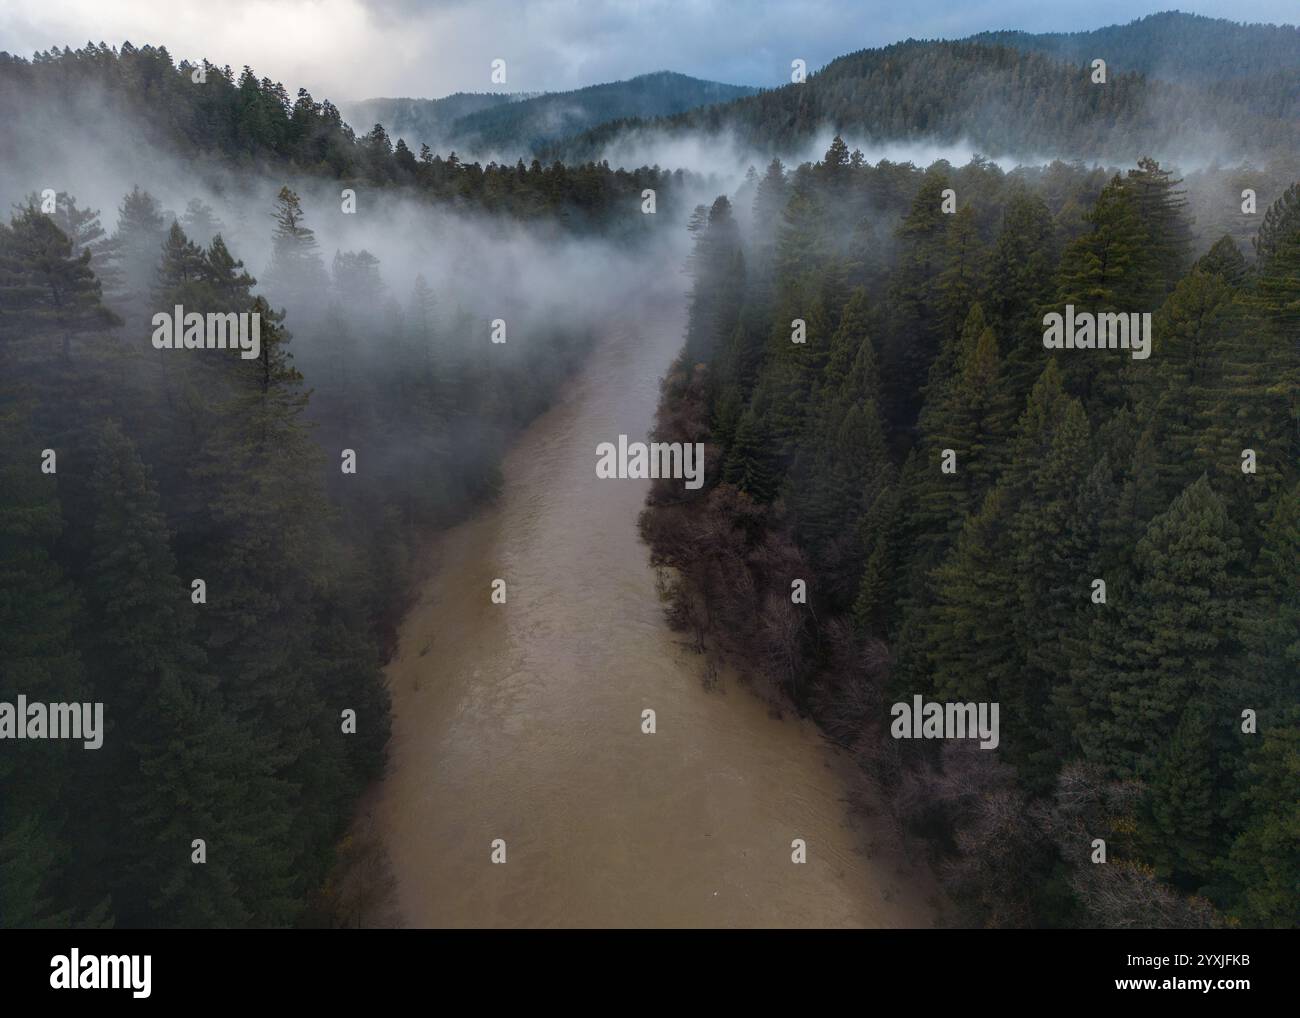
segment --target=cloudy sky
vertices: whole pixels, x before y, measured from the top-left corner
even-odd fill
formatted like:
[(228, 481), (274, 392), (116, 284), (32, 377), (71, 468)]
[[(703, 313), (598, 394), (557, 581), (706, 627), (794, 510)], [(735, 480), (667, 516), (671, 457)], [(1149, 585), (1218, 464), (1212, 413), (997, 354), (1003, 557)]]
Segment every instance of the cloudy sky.
[[(44, 47), (100, 42), (166, 45), (175, 59), (205, 57), (219, 65), (251, 65), (257, 73), (335, 100), (380, 96), (440, 96), (456, 91), (524, 91), (563, 90), (665, 69), (726, 82), (770, 86), (786, 83), (792, 58), (803, 58), (811, 71), (843, 53), (909, 38), (960, 37), (984, 30), (1073, 31), (1126, 22), (1174, 4), (1112, 0), (931, 0), (924, 4), (872, 0), (378, 0), (4, 0), (0, 8), (0, 49), (24, 56)], [(1296, 24), (1300, 16), (1295, 0), (1185, 0), (1179, 10), (1240, 20)], [(492, 85), (489, 65), (497, 57), (506, 61), (507, 85)]]

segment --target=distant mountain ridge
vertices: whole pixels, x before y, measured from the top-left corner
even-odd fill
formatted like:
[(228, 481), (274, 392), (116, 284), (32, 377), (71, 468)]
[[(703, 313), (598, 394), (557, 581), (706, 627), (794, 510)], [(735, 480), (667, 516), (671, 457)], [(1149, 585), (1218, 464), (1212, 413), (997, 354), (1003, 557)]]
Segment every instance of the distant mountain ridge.
[[(908, 41), (838, 57), (805, 81), (668, 117), (616, 120), (543, 147), (543, 158), (570, 161), (598, 158), (624, 132), (663, 131), (670, 135), (731, 133), (738, 141), (794, 158), (819, 136), (833, 130), (859, 142), (913, 141), (968, 142), (987, 155), (1074, 157), (1126, 162), (1155, 150), (1170, 155), (1195, 150), (1206, 158), (1234, 158), (1271, 151), (1300, 152), (1300, 31), (1290, 27), (1252, 26), (1174, 13), (1076, 35), (1029, 36), (1022, 33), (991, 33), (960, 41)], [(1107, 60), (1107, 83), (1093, 84), (1087, 66), (1096, 56)], [(1168, 67), (1178, 80), (1165, 80), (1148, 74), (1151, 67)], [(1209, 40), (1220, 36), (1230, 57), (1217, 57)], [(1239, 63), (1253, 68), (1249, 75), (1239, 74)]]
[(528, 157), (548, 143), (615, 120), (675, 115), (699, 107), (757, 94), (758, 88), (708, 81), (665, 70), (637, 76), (627, 80), (594, 85), (570, 91), (550, 93), (459, 93), (440, 99), (370, 99), (341, 105), (343, 116), (358, 134), (367, 131), (376, 123), (382, 123), (390, 136), (403, 138), (416, 151), (422, 143), (444, 153), (451, 150), (472, 156), (499, 155)]
[(434, 148), (435, 142), (450, 137), (453, 124), (458, 120), (507, 104), (523, 101), (533, 97), (530, 93), (476, 93), (458, 92), (439, 99), (384, 97), (342, 103), (339, 109), (345, 120), (358, 135), (369, 131), (375, 123), (382, 123), (390, 136), (405, 138), (417, 148), (421, 141), (426, 141)]
[(1300, 27), (1288, 25), (1248, 24), (1172, 11), (1149, 15), (1124, 25), (1114, 25), (1083, 32), (1030, 34), (1018, 31), (983, 32), (964, 40), (980, 44), (1008, 46), (1020, 50), (1037, 52), (1073, 63), (1087, 63), (1096, 58), (1105, 59), (1112, 70), (1141, 73), (1168, 81), (1201, 86), (1209, 79), (1254, 77), (1295, 70), (1300, 59)]

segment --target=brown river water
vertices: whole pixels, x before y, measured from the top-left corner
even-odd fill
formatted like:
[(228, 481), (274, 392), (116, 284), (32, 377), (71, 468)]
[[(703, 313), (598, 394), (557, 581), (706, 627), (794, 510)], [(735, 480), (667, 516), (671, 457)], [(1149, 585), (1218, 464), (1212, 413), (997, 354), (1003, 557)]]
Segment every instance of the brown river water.
[[(684, 317), (679, 301), (649, 301), (614, 323), (560, 402), (521, 435), (505, 461), (502, 496), (436, 542), (427, 583), (401, 629), (399, 651), (386, 672), (394, 701), (389, 771), (370, 800), (371, 819), (394, 868), (396, 909), (407, 926), (619, 926), (652, 927), (837, 926), (915, 927), (934, 923), (933, 885), (923, 871), (911, 868), (870, 819), (851, 820), (847, 804), (849, 764), (806, 720), (774, 717), (768, 705), (727, 674), (720, 691), (703, 688), (703, 659), (668, 627), (636, 521), (649, 487), (646, 481), (596, 478), (596, 445), (624, 434), (642, 441), (651, 427), (661, 377), (682, 344)], [(491, 603), (492, 580), (507, 583), (507, 603)], [(657, 733), (641, 732), (644, 708), (656, 711)], [(806, 842), (807, 863), (793, 864), (791, 841)], [(494, 838), (505, 840), (506, 863), (492, 863)]]

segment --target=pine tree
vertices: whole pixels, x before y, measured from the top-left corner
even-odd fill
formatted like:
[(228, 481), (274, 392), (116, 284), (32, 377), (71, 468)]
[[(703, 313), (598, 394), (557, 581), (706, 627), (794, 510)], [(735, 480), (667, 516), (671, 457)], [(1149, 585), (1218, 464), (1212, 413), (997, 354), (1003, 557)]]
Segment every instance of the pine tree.
[(72, 357), (74, 337), (103, 331), (121, 322), (102, 302), (100, 285), (90, 268), (90, 250), (74, 255), (71, 242), (48, 217), (28, 207), (16, 214), (8, 228), (0, 224), (0, 338), (15, 356), (19, 346), (45, 348), (53, 339), (65, 360)]
[[(1009, 198), (1003, 212), (1003, 221), (989, 261), (988, 311), (998, 332), (1014, 340), (1008, 350), (1019, 350), (1023, 344), (1041, 361), (1041, 326), (1039, 308), (1050, 300), (1054, 289), (1055, 249), (1051, 213), (1042, 198), (1019, 188)], [(1021, 343), (1027, 336), (1032, 342)]]
[(1161, 303), (1187, 271), (1191, 260), (1192, 236), (1191, 223), (1186, 213), (1187, 203), (1185, 191), (1177, 190), (1181, 180), (1176, 180), (1153, 159), (1145, 157), (1139, 160), (1137, 168), (1128, 171), (1124, 186), (1134, 197), (1134, 207), (1147, 237), (1145, 248), (1148, 269), (1144, 291), (1140, 299), (1141, 306), (1155, 308)]
[[(1062, 256), (1058, 276), (1058, 290), (1053, 310), (1063, 314), (1065, 305), (1073, 305), (1077, 312), (1096, 314), (1104, 312), (1131, 313), (1157, 309), (1148, 302), (1147, 281), (1153, 269), (1148, 251), (1150, 241), (1139, 214), (1136, 199), (1117, 175), (1102, 191), (1095, 206), (1083, 217), (1090, 230), (1067, 246)], [(1123, 396), (1121, 384), (1122, 360), (1129, 355), (1121, 350), (1065, 350), (1054, 353), (1062, 360), (1068, 389), (1083, 400), (1092, 418), (1120, 405)]]
[(776, 495), (779, 478), (772, 460), (772, 441), (760, 417), (752, 407), (742, 416), (736, 431), (735, 438), (728, 450), (723, 472), (724, 480), (734, 485), (760, 503), (770, 502)]
[(895, 593), (900, 587), (904, 556), (900, 488), (896, 479), (879, 493), (862, 519), (858, 531), (863, 547), (864, 564), (853, 607), (853, 622), (858, 631), (882, 639), (892, 636), (900, 613)]
[(210, 243), (226, 229), (218, 218), (213, 208), (199, 198), (192, 198), (187, 203), (186, 210), (180, 221), (186, 234), (201, 244)]
[(1234, 343), (1234, 335), (1242, 326), (1236, 290), (1221, 276), (1197, 270), (1181, 280), (1154, 319), (1152, 358), (1132, 370), (1132, 390), (1140, 403), (1139, 414), (1158, 437), (1159, 497), (1165, 502), (1206, 470), (1227, 480), (1240, 475), (1240, 459), (1221, 461), (1205, 443), (1220, 412), (1224, 349)]
[[(118, 275), (110, 239), (100, 221), (100, 211), (81, 207), (74, 196), (65, 192), (57, 192), (55, 210), (50, 217), (71, 243), (73, 255), (78, 256), (88, 250), (92, 253), (90, 266), (105, 293), (112, 292), (118, 285)], [(26, 205), (34, 210), (40, 208), (40, 199), (36, 194), (28, 195)]]
[(991, 323), (1000, 340), (1005, 364), (1001, 383), (1008, 401), (1015, 406), (1022, 406), (1042, 370), (1044, 357), (1042, 316), (1056, 292), (1056, 272), (1060, 255), (1057, 233), (1050, 211), (1041, 197), (1017, 190), (1008, 201), (1000, 231), (990, 258), (986, 304)]
[(984, 286), (984, 268), (988, 255), (980, 238), (974, 205), (967, 204), (950, 217), (951, 221), (945, 240), (945, 264), (938, 280), (941, 342), (960, 333), (972, 304)]
[(278, 192), (272, 217), (276, 224), (273, 232), (271, 261), (266, 273), (266, 286), (273, 299), (287, 303), (295, 309), (307, 309), (315, 305), (328, 282), (315, 233), (304, 224), (305, 217), (298, 194), (286, 186)]
[(1007, 594), (1014, 588), (1009, 566), (1012, 549), (1010, 528), (1012, 509), (1008, 491), (1000, 486), (989, 493), (978, 511), (966, 519), (953, 551), (933, 573), (934, 602), (920, 623), (924, 630), (920, 655), (932, 694), (945, 699), (995, 701), (1015, 691), (1019, 675), (1018, 661), (1012, 650), (1014, 602)]
[(1161, 878), (1174, 881), (1196, 890), (1210, 872), (1216, 849), (1216, 810), (1214, 748), (1210, 735), (1210, 720), (1202, 704), (1188, 705), (1154, 766), (1139, 849)]
[[(788, 469), (795, 457), (814, 405), (814, 396), (828, 360), (834, 328), (825, 302), (815, 290), (801, 289), (797, 295), (791, 292), (773, 324), (769, 339), (767, 369), (762, 383), (767, 397), (761, 404), (783, 469)], [(803, 343), (795, 343), (791, 337), (796, 319), (802, 323), (805, 335)]]
[[(74, 636), (84, 625), (80, 602), (49, 550), (63, 526), (55, 478), (38, 472), (39, 446), (9, 411), (0, 411), (0, 701), (14, 704), (21, 693), (31, 702), (74, 702), (92, 699)], [(0, 927), (68, 926), (74, 919), (66, 879), (75, 839), (70, 816), (80, 803), (70, 800), (74, 768), (72, 754), (84, 751), (64, 740), (45, 739), (13, 744), (0, 757)]]
[(1264, 326), (1264, 335), (1255, 339), (1254, 350), (1236, 349), (1228, 373), (1229, 399), (1245, 397), (1244, 389), (1252, 390), (1252, 406), (1237, 410), (1237, 417), (1249, 437), (1265, 450), (1269, 468), (1262, 486), (1271, 493), (1293, 481), (1300, 458), (1300, 183), (1296, 183), (1269, 209), (1256, 239), (1257, 279), (1247, 304)]
[(740, 248), (738, 231), (728, 198), (720, 195), (710, 209), (706, 225), (697, 233), (692, 266), (694, 281), (690, 303), (685, 348), (689, 363), (706, 362), (722, 347), (735, 328), (744, 291), (744, 261)]
[(1298, 920), (1295, 889), (1300, 879), (1300, 812), (1295, 809), (1295, 790), (1300, 781), (1300, 712), (1293, 707), (1259, 734), (1260, 744), (1250, 753), (1249, 773), (1252, 780), (1245, 794), (1247, 826), (1233, 841), (1225, 866), (1239, 890), (1239, 899), (1232, 912), (1245, 924), (1294, 929)]
[(1078, 661), (1072, 678), (1072, 728), (1086, 758), (1119, 777), (1149, 777), (1157, 767), (1158, 755), (1177, 726), (1189, 701), (1198, 698), (1216, 699), (1218, 685), (1238, 647), (1241, 610), (1241, 547), (1237, 529), (1205, 476), (1188, 486), (1147, 528), (1135, 551), (1135, 581), (1125, 590), (1107, 584), (1107, 604), (1089, 606), (1095, 615), (1090, 637), (1093, 659)]
[(850, 603), (860, 578), (862, 545), (856, 527), (881, 490), (892, 480), (878, 404), (874, 398), (852, 403), (835, 418), (826, 435), (817, 439), (817, 454), (806, 469), (791, 473), (791, 502), (798, 515), (798, 531), (802, 542), (808, 549), (823, 578), (827, 603)]
[(789, 196), (785, 170), (779, 159), (773, 159), (756, 187), (752, 208), (753, 237), (752, 242), (752, 259), (755, 281), (760, 286), (769, 283), (774, 263), (776, 241), (782, 222), (782, 216)]
[(907, 422), (914, 418), (919, 408), (918, 393), (941, 343), (943, 322), (940, 312), (939, 283), (941, 274), (948, 263), (946, 240), (950, 217), (942, 212), (942, 191), (948, 187), (948, 179), (940, 173), (929, 173), (926, 177), (897, 233), (901, 248), (897, 266), (892, 275), (889, 297), (889, 316), (893, 329), (885, 353), (886, 373), (899, 380), (891, 388), (893, 399), (886, 399), (886, 413), (890, 422)]
[(141, 327), (150, 317), (148, 306), (150, 292), (154, 285), (160, 248), (167, 234), (167, 225), (158, 202), (152, 195), (136, 186), (124, 198), (118, 210), (119, 218), (110, 246), (119, 286), (108, 294), (111, 306), (125, 317), (133, 330)]
[[(909, 528), (915, 568), (925, 572), (932, 568), (956, 539), (966, 515), (978, 508), (1001, 467), (1011, 426), (1011, 406), (1000, 383), (996, 336), (984, 324), (983, 308), (978, 304), (971, 307), (961, 334), (950, 339), (933, 363), (920, 423), (919, 458), (905, 480)], [(955, 473), (945, 473), (942, 469), (946, 449), (955, 454)]]
[[(90, 830), (117, 832), (106, 844), (94, 833), (83, 841), (79, 857), (89, 856), (108, 878), (122, 925), (208, 926), (242, 924), (248, 916), (233, 869), (241, 853), (221, 832), (236, 831), (251, 818), (227, 813), (239, 787), (251, 784), (242, 736), (223, 719), (202, 653), (193, 637), (193, 607), (176, 573), (157, 493), (130, 440), (111, 422), (101, 429), (92, 483), (93, 531), (91, 558), (83, 581), (92, 621), (89, 660), (98, 695), (111, 703), (118, 721), (97, 769), (96, 811), (102, 822)], [(201, 868), (190, 861), (191, 840), (201, 836), (211, 847), (211, 859)], [(260, 837), (267, 832), (245, 827), (245, 836)]]
[(1084, 630), (1092, 577), (1088, 572), (1096, 541), (1081, 510), (1086, 496), (1091, 464), (1083, 451), (1089, 449), (1090, 433), (1087, 417), (1079, 401), (1067, 397), (1048, 424), (1051, 436), (1037, 436), (1049, 443), (1044, 456), (1027, 464), (1027, 485), (1020, 493), (1012, 526), (1014, 584), (1017, 606), (1011, 645), (1023, 663), (1014, 687), (1001, 691), (1010, 711), (1023, 722), (1018, 747), (1024, 779), (1044, 791), (1053, 782), (1060, 763), (1059, 744), (1055, 741), (1049, 707), (1055, 691), (1068, 685), (1071, 664), (1079, 658), (1078, 639)]
[(188, 298), (193, 306), (203, 295), (197, 290), (203, 279), (204, 250), (189, 239), (174, 219), (161, 247), (161, 254), (152, 295), (154, 304), (162, 305), (168, 299), (182, 304)]
[(1217, 275), (1232, 287), (1239, 287), (1245, 285), (1250, 275), (1250, 269), (1235, 240), (1229, 235), (1225, 235), (1213, 244), (1210, 248), (1193, 266), (1195, 270), (1208, 275)]

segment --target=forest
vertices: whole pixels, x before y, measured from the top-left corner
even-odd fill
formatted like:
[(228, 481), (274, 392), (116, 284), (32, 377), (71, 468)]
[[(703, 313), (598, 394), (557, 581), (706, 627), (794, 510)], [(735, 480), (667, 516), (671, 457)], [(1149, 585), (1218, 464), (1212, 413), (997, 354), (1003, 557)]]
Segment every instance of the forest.
[(38, 53), (30, 60), (0, 52), (0, 113), (7, 127), (0, 134), (0, 156), (8, 167), (22, 166), (42, 141), (33, 107), (69, 126), (88, 130), (105, 121), (114, 125), (112, 143), (157, 148), (186, 163), (197, 176), (217, 165), (245, 179), (252, 171), (300, 171), (350, 184), (397, 188), (438, 203), (496, 214), (511, 221), (540, 219), (567, 229), (609, 232), (621, 218), (617, 214), (625, 199), (647, 187), (664, 188), (668, 174), (654, 169), (610, 169), (608, 165), (517, 160), (514, 165), (464, 163), (451, 152), (437, 155), (426, 145), (413, 152), (401, 138), (394, 144), (382, 123), (357, 136), (330, 100), (316, 101), (304, 88), (292, 99), (282, 84), (258, 77), (248, 66), (236, 75), (230, 68), (173, 60), (165, 47), (133, 46), (129, 42), (116, 49), (103, 43)]
[[(126, 45), (0, 60), (10, 118), (1, 134), (10, 167), (49, 157), (20, 150), (33, 106), (67, 119), (101, 116), (150, 154), (154, 176), (170, 193), (192, 194), (178, 213), (143, 186), (132, 186), (106, 216), (65, 191), (29, 194), (0, 228), (0, 699), (104, 702), (109, 732), (100, 751), (48, 740), (0, 763), (0, 924), (8, 927), (340, 925), (352, 915), (337, 863), (363, 848), (343, 839), (359, 794), (382, 770), (390, 719), (382, 675), (427, 537), (494, 493), (500, 456), (517, 430), (547, 406), (592, 343), (588, 319), (557, 309), (554, 280), (538, 273), (542, 252), (594, 292), (610, 291), (618, 244), (648, 243), (640, 190), (653, 184), (671, 209), (670, 175), (587, 166), (484, 167), (389, 145), (383, 127), (356, 139), (329, 102), (289, 101), (281, 85), (211, 67), (205, 82), (159, 49)], [(366, 248), (327, 250), (313, 229), (348, 184), (398, 220), (429, 221), (450, 243), (451, 268), (424, 276), (415, 247), (395, 247), (392, 266)], [(154, 350), (151, 315), (177, 305), (202, 313), (260, 314), (260, 348), (254, 360), (221, 350)], [(576, 255), (562, 239), (580, 233), (606, 235), (611, 253)], [(512, 342), (491, 344), (488, 319), (508, 321)], [(267, 256), (264, 268), (243, 262), (236, 239)], [(191, 865), (194, 839), (205, 842), (206, 866)], [(239, 186), (225, 186), (218, 170), (234, 168)]]
[[(1251, 52), (1235, 64), (1252, 68), (1252, 75), (1221, 76), (1223, 21), (1201, 26), (1184, 14), (1174, 20), (1148, 27), (1141, 21), (1102, 35), (1084, 59), (1044, 51), (1039, 37), (980, 37), (959, 41), (907, 41), (843, 55), (807, 76), (807, 80), (667, 117), (617, 119), (541, 147), (542, 158), (589, 159), (624, 135), (649, 134), (663, 144), (697, 132), (717, 139), (733, 135), (786, 159), (796, 158), (828, 129), (864, 147), (892, 141), (969, 142), (977, 152), (1031, 163), (1049, 157), (1132, 163), (1151, 150), (1189, 161), (1237, 164), (1245, 157), (1260, 162), (1282, 154), (1293, 161), (1300, 146), (1300, 80), (1293, 65), (1296, 29), (1238, 25), (1232, 53)], [(1145, 63), (1128, 57), (1135, 51), (1178, 55), (1183, 74), (1167, 77), (1144, 73)], [(1109, 56), (1104, 84), (1092, 80), (1091, 59)], [(1212, 65), (1189, 83), (1192, 66)], [(1183, 26), (1196, 41), (1194, 47), (1177, 33)], [(1213, 49), (1214, 60), (1199, 58)], [(1290, 53), (1291, 65), (1278, 57)]]
[(400, 99), (374, 99), (349, 105), (343, 110), (350, 119), (384, 123), (389, 133), (432, 146), (436, 150), (475, 154), (524, 151), (531, 155), (549, 143), (609, 121), (638, 117), (666, 116), (756, 93), (756, 88), (704, 81), (668, 71), (641, 75), (623, 81), (540, 95), (488, 93), (459, 94), (438, 100)]
[[(0, 755), (0, 928), (350, 927), (379, 914), (374, 883), (352, 879), (383, 856), (355, 824), (391, 761), (393, 665), (430, 564), (431, 541), (497, 500), (513, 441), (576, 389), (612, 428), (627, 399), (581, 379), (597, 361), (631, 378), (654, 328), (685, 303), (682, 351), (663, 378), (653, 435), (581, 435), (574, 458), (618, 437), (704, 447), (702, 484), (657, 480), (625, 516), (639, 574), (612, 588), (629, 599), (643, 578), (649, 612), (610, 618), (569, 590), (596, 643), (668, 633), (644, 557), (657, 569), (669, 622), (713, 677), (727, 664), (773, 704), (746, 725), (799, 715), (850, 759), (850, 809), (937, 876), (949, 926), (1057, 928), (1296, 927), (1300, 865), (1300, 113), (1293, 30), (1171, 16), (1082, 36), (994, 33), (956, 41), (903, 41), (838, 57), (800, 83), (762, 90), (665, 73), (513, 102), (481, 94), (354, 103), (382, 122), (354, 131), (335, 104), (254, 73), (128, 43), (0, 56), (0, 414), (0, 701), (103, 703), (100, 748), (49, 738)], [(520, 614), (559, 663), (528, 658), (526, 638), (457, 710), (494, 735), (545, 726), (494, 710), (559, 669), (571, 703), (618, 703), (636, 675), (694, 680), (667, 652), (622, 674), (587, 674), (563, 644), (574, 617)], [(563, 787), (588, 745), (623, 747), (575, 711), (557, 722), (552, 773), (475, 743), (457, 774), (549, 781), (579, 809), (634, 822), (637, 797), (603, 773), (600, 798)], [(891, 738), (891, 705), (922, 700), (998, 704), (995, 746)], [(628, 846), (598, 842), (587, 881), (510, 896), (485, 883), (483, 922), (528, 903), (527, 921), (563, 922), (578, 890), (603, 907)], [(1045, 325), (1072, 310), (1150, 319), (1150, 352), (1046, 348)], [(259, 319), (257, 353), (154, 345), (154, 316), (174, 310)], [(536, 531), (573, 556), (619, 563), (617, 523), (538, 499)], [(732, 761), (658, 800), (712, 824)], [(731, 827), (784, 847), (786, 817), (753, 792)], [(667, 844), (683, 867), (721, 858), (749, 902), (740, 845)], [(672, 167), (610, 165), (611, 145), (635, 135)], [(440, 147), (453, 135), (494, 150), (485, 164)], [(707, 711), (661, 709), (668, 741)], [(732, 145), (754, 163), (735, 175), (707, 157)], [(416, 824), (410, 870), (440, 861)], [(671, 166), (681, 139), (697, 142), (701, 165)], [(1088, 78), (1095, 45), (1111, 57), (1104, 86)], [(961, 148), (963, 162), (917, 155), (936, 143)], [(826, 913), (853, 922), (880, 915), (869, 905)], [(636, 386), (652, 394), (670, 348)], [(838, 906), (846, 882), (832, 873), (822, 891)], [(453, 820), (448, 855), (469, 840)]]
[(1015, 31), (982, 32), (971, 37), (971, 41), (1038, 52), (1075, 65), (1087, 63), (1100, 52), (1125, 68), (1148, 76), (1193, 85), (1209, 80), (1239, 80), (1295, 73), (1294, 49), (1300, 42), (1300, 29), (1293, 25), (1247, 24), (1176, 11), (1167, 11), (1142, 17), (1123, 25), (1112, 25), (1090, 31), (1038, 34)]
[[(980, 159), (962, 167), (870, 165), (837, 138), (820, 161), (788, 169), (779, 162), (694, 214), (693, 291), (685, 349), (665, 381), (656, 439), (706, 442), (709, 481), (696, 493), (661, 481), (641, 524), (659, 565), (671, 568), (670, 615), (712, 653), (763, 675), (853, 754), (865, 776), (888, 791), (890, 821), (929, 854), (963, 925), (1148, 927), (1295, 926), (1300, 857), (1295, 797), (1300, 761), (1296, 679), (1300, 645), (1300, 183), (1259, 207), (1250, 250), (1228, 236), (1196, 241), (1183, 182), (1150, 157), (1116, 173), (1061, 163), (1007, 173)], [(961, 741), (899, 742), (889, 738), (889, 704), (917, 697), (1001, 704), (1001, 746), (992, 754)], [(1043, 325), (1066, 307), (1153, 314), (1153, 349), (1145, 361), (1122, 350), (1045, 350)], [(807, 605), (790, 593), (795, 580), (807, 583)]]

